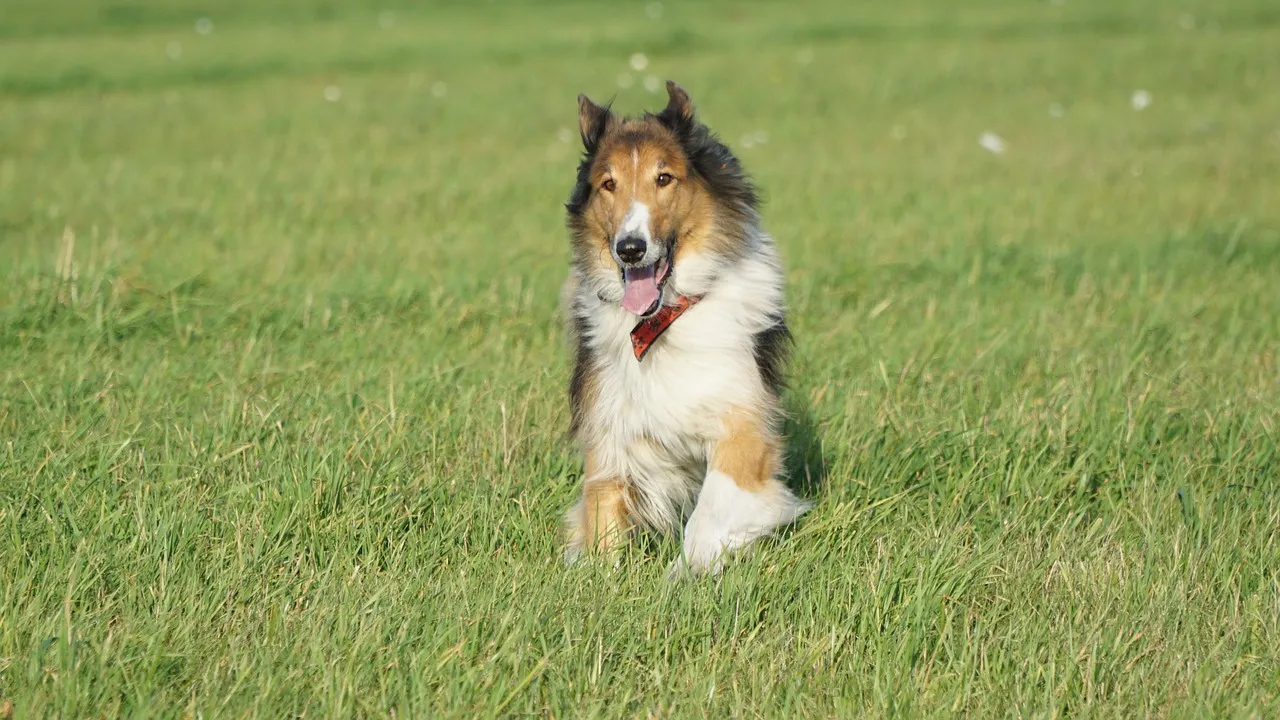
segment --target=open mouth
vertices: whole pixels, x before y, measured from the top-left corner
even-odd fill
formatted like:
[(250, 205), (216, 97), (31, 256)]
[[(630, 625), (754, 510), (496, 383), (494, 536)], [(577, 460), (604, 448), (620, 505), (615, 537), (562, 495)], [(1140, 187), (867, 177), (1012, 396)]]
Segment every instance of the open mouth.
[(670, 274), (670, 263), (666, 257), (652, 264), (644, 267), (622, 269), (622, 277), (624, 288), (624, 296), (621, 304), (624, 309), (640, 317), (648, 317), (657, 311), (661, 304), (662, 291)]

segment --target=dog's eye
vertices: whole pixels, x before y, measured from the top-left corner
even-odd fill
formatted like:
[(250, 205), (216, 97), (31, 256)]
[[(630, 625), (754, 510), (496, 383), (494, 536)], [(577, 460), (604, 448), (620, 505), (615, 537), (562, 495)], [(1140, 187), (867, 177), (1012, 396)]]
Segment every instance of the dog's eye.
[(616, 183), (614, 179), (610, 178), (604, 181), (601, 186), (602, 189), (607, 192), (613, 192), (616, 188)]
[(656, 179), (656, 183), (658, 187), (665, 187), (671, 183), (675, 178), (669, 173), (664, 172), (658, 175)]

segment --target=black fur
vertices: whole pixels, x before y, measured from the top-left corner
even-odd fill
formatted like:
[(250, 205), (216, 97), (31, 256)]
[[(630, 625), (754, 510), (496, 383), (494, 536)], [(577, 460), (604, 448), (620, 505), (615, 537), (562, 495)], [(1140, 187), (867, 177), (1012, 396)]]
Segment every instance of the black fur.
[(575, 365), (569, 388), (571, 419), (570, 432), (576, 436), (582, 424), (585, 411), (583, 404), (583, 394), (588, 376), (595, 361), (594, 357), (588, 344), (585, 339), (585, 318), (575, 313), (572, 319), (574, 326), (574, 341), (576, 345)]
[(785, 366), (790, 355), (792, 344), (792, 337), (784, 319), (778, 316), (775, 324), (755, 334), (753, 338), (753, 352), (759, 373), (766, 386), (776, 395), (780, 395), (785, 386)]
[(698, 122), (691, 116), (685, 116), (669, 108), (656, 115), (651, 115), (674, 134), (697, 176), (704, 180), (710, 193), (724, 209), (730, 212), (739, 224), (754, 222), (759, 204), (759, 198), (753, 185), (735, 155), (706, 125)]
[(577, 169), (577, 178), (568, 201), (565, 205), (569, 215), (570, 225), (576, 230), (574, 223), (581, 218), (591, 194), (590, 170), (595, 158), (595, 148), (585, 151)]
[[(601, 142), (610, 126), (617, 121), (612, 112), (610, 103), (600, 108), (602, 111), (598, 120), (588, 132), (583, 132), (582, 137), (584, 151), (577, 170), (576, 182), (566, 206), (572, 226), (581, 216), (591, 193), (590, 170)], [(580, 102), (586, 99), (580, 97)]]

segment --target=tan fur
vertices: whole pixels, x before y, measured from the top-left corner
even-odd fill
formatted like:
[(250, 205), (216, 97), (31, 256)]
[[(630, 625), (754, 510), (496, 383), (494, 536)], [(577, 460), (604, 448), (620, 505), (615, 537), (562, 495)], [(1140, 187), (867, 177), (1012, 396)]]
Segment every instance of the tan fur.
[(778, 472), (780, 465), (779, 449), (780, 443), (764, 418), (749, 410), (736, 408), (722, 418), (724, 435), (716, 445), (711, 460), (711, 469), (725, 473), (743, 490), (754, 492), (764, 489)]
[(627, 486), (624, 479), (616, 477), (600, 477), (595, 463), (589, 453), (587, 460), (586, 479), (584, 483), (582, 501), (577, 512), (581, 514), (572, 521), (570, 545), (590, 552), (609, 553), (622, 544), (633, 525), (627, 511)]
[[(677, 235), (676, 262), (690, 249), (703, 249), (722, 235), (714, 232), (714, 206), (705, 186), (691, 173), (684, 155), (672, 134), (655, 119), (648, 117), (636, 120), (615, 121), (606, 129), (590, 173), (592, 187), (600, 188), (611, 179), (615, 185), (613, 191), (594, 192), (583, 214), (583, 231), (573, 237), (579, 257), (606, 266), (611, 265), (610, 244), (633, 202), (641, 202), (649, 208), (654, 238), (665, 239)], [(657, 176), (663, 172), (671, 174), (675, 180), (665, 187), (658, 187)]]
[(728, 254), (734, 247), (738, 241), (732, 234), (723, 231), (714, 224), (714, 219), (709, 203), (699, 207), (698, 212), (704, 216), (698, 223), (693, 224), (689, 232), (681, 236), (675, 257), (676, 263), (688, 255), (707, 254)]

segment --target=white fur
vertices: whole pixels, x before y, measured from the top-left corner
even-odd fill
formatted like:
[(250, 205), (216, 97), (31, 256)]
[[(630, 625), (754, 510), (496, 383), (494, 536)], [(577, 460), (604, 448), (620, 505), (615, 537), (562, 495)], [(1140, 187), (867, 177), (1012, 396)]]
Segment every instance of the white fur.
[(686, 525), (683, 546), (683, 556), (671, 569), (676, 572), (686, 567), (696, 571), (718, 572), (727, 553), (744, 547), (751, 542), (770, 533), (776, 527), (793, 522), (809, 508), (809, 504), (799, 500), (779, 482), (775, 481), (760, 492), (744, 491), (731, 477), (721, 472), (711, 470), (704, 480), (695, 509)]
[(616, 234), (611, 249), (615, 262), (621, 262), (617, 255), (617, 245), (623, 238), (637, 236), (643, 239), (646, 245), (646, 252), (640, 261), (636, 263), (636, 267), (643, 267), (657, 262), (663, 254), (659, 243), (653, 242), (650, 210), (646, 204), (638, 201), (633, 201), (622, 221)]
[(783, 275), (775, 248), (766, 233), (756, 231), (745, 254), (731, 261), (705, 256), (682, 256), (665, 291), (667, 302), (677, 294), (706, 295), (667, 329), (641, 362), (634, 357), (630, 336), (638, 318), (617, 305), (621, 290), (616, 271), (603, 267), (588, 273), (577, 269), (566, 287), (573, 313), (584, 320), (581, 341), (588, 344), (597, 360), (595, 404), (586, 410), (594, 419), (584, 423), (582, 440), (591, 448), (601, 476), (628, 477), (637, 497), (629, 510), (640, 523), (660, 531), (674, 532), (692, 511), (684, 542), (686, 556), (693, 570), (716, 570), (721, 552), (735, 549), (798, 517), (807, 507), (778, 482), (770, 483), (765, 497), (739, 489), (723, 473), (707, 473), (708, 459), (723, 432), (722, 419), (732, 408), (750, 408), (769, 418), (777, 415), (776, 403), (759, 374), (754, 354), (754, 335), (776, 324), (783, 308)]
[(641, 236), (647, 243), (653, 239), (650, 226), (650, 210), (646, 204), (638, 201), (634, 201), (623, 219), (616, 239), (634, 235)]

